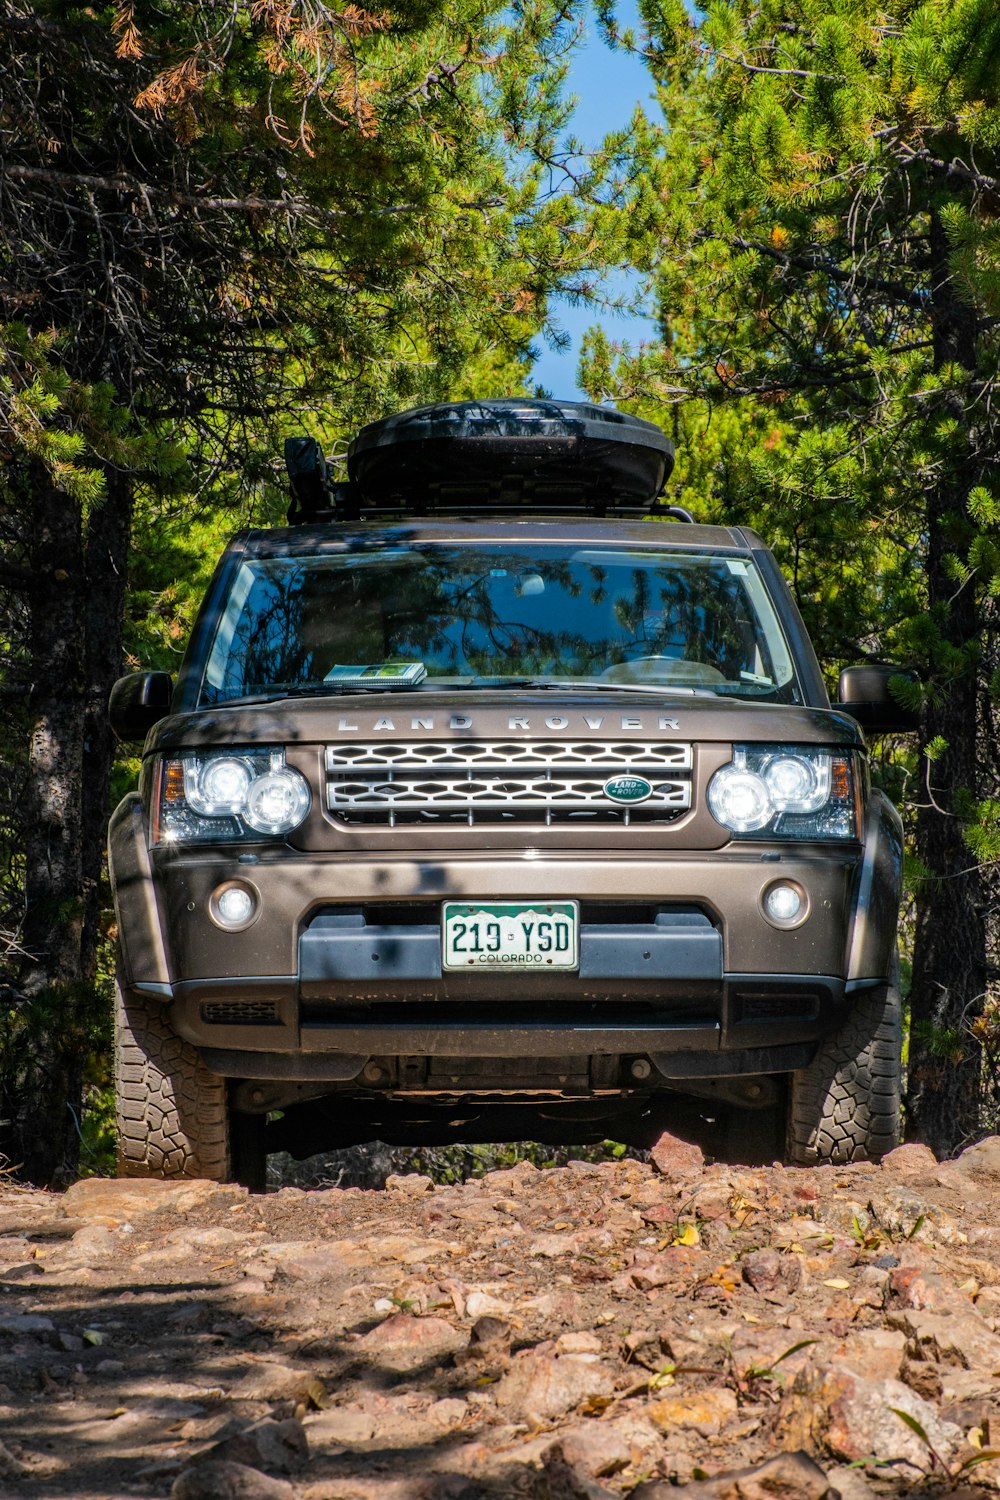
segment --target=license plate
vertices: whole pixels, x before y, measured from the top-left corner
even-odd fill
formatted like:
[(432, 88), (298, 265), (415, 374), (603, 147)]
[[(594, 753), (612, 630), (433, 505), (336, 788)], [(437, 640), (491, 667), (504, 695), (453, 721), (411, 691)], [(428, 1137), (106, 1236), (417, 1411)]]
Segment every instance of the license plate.
[(445, 902), (442, 910), (443, 966), (445, 970), (467, 970), (477, 968), (495, 970), (576, 970), (579, 964), (579, 918), (577, 902), (540, 902), (531, 903), (475, 903)]

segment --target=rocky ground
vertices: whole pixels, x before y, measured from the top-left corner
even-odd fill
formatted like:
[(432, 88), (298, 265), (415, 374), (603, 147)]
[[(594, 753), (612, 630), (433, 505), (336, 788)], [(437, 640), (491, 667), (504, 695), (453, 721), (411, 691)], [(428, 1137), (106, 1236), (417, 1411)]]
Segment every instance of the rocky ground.
[(490, 1500), (591, 1500), (622, 1495), (661, 1500), (678, 1491), (718, 1500), (996, 1494), (1000, 1478), (1000, 1346), (1000, 1137), (940, 1165), (924, 1147), (902, 1146), (881, 1165), (802, 1170), (705, 1165), (698, 1149), (665, 1137), (649, 1166), (629, 1160), (540, 1171), (526, 1164), (450, 1188), (421, 1177), (391, 1178), (385, 1191), (284, 1189), (261, 1197), (204, 1182), (81, 1181), (63, 1195), (0, 1186), (0, 1495), (32, 1497), (169, 1497), (184, 1500)]

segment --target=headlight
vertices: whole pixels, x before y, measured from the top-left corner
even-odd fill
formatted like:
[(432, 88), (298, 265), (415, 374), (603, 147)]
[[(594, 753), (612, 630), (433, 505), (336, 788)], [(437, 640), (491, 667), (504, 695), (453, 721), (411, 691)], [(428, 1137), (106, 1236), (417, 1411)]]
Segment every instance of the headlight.
[(732, 763), (719, 769), (710, 780), (706, 799), (714, 819), (740, 837), (760, 833), (767, 837), (808, 840), (821, 839), (855, 839), (858, 835), (857, 781), (851, 754), (801, 747), (735, 746)]
[(299, 773), (286, 767), (271, 770), (254, 780), (250, 785), (243, 814), (245, 821), (256, 831), (277, 835), (290, 831), (301, 823), (308, 812), (311, 800), (308, 785)]
[(308, 784), (300, 772), (286, 766), (283, 749), (251, 749), (221, 752), (185, 753), (160, 760), (154, 788), (153, 844), (198, 843), (246, 840), (285, 835), (304, 822), (312, 802)]

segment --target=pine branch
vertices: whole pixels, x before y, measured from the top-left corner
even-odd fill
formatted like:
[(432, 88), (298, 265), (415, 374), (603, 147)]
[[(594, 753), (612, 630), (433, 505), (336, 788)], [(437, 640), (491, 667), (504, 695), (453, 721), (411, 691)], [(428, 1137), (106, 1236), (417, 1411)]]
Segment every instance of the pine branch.
[[(13, 180), (42, 182), (57, 187), (78, 188), (140, 197), (148, 204), (157, 199), (173, 205), (207, 210), (245, 214), (282, 212), (306, 215), (331, 222), (351, 217), (346, 211), (322, 208), (298, 198), (271, 199), (254, 196), (242, 197), (212, 197), (184, 193), (146, 183), (126, 173), (102, 176), (13, 164), (2, 169)], [(413, 203), (365, 211), (371, 216), (378, 217), (414, 211), (418, 206)], [(482, 207), (481, 203), (461, 206)]]
[(821, 274), (840, 284), (853, 286), (889, 297), (900, 303), (923, 312), (928, 310), (927, 298), (898, 282), (868, 276), (857, 270), (848, 271), (829, 261), (806, 255), (787, 252), (761, 241), (748, 240), (736, 235), (731, 242), (735, 248), (762, 254), (789, 268), (794, 268)]
[(918, 161), (950, 177), (954, 177), (980, 188), (990, 191), (1000, 193), (1000, 178), (980, 172), (955, 157), (949, 162), (934, 156), (926, 148), (916, 150), (900, 142), (899, 147), (906, 161)]

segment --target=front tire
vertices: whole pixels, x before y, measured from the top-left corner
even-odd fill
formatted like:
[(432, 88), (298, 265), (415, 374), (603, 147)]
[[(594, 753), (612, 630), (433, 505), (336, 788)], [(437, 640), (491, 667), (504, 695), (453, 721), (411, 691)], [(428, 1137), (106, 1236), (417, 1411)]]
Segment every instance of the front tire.
[(119, 1175), (129, 1177), (194, 1178), (228, 1181), (231, 1168), (230, 1118), (225, 1080), (209, 1071), (193, 1046), (178, 1036), (169, 1023), (163, 1004), (126, 989), (116, 983), (115, 1012), (115, 1069)]
[(896, 964), (890, 984), (859, 994), (840, 1030), (822, 1041), (811, 1064), (791, 1075), (787, 1119), (787, 1160), (798, 1165), (836, 1164), (879, 1159), (899, 1143), (901, 1099), (901, 1005)]

